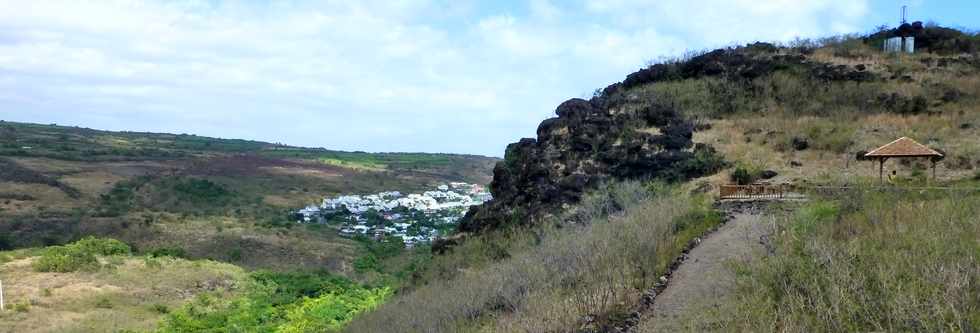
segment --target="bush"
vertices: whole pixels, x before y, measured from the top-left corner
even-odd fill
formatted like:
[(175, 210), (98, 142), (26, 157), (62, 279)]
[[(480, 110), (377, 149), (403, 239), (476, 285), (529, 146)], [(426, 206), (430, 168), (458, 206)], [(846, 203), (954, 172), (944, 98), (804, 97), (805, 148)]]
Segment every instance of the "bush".
[(200, 295), (194, 300), (168, 313), (157, 331), (162, 333), (176, 332), (321, 332), (338, 330), (356, 314), (372, 308), (383, 302), (391, 293), (390, 288), (367, 288), (342, 278), (325, 274), (297, 273), (255, 272), (252, 277), (252, 283), (246, 284), (244, 295), (229, 299), (210, 294)]
[(100, 199), (96, 214), (97, 216), (108, 217), (118, 217), (130, 211), (134, 205), (135, 194), (134, 189), (138, 182), (122, 181), (115, 184), (111, 190), (107, 193), (100, 195)]
[(108, 309), (112, 309), (113, 305), (109, 299), (105, 297), (102, 297), (98, 299), (94, 305), (95, 308)]
[(117, 240), (111, 239), (103, 239), (91, 237), (87, 237), (74, 243), (62, 246), (52, 246), (47, 248), (38, 259), (34, 261), (33, 265), (34, 271), (45, 272), (71, 272), (83, 269), (95, 269), (99, 267), (97, 256), (122, 255), (129, 254), (131, 251), (129, 246)]
[(53, 246), (46, 249), (40, 257), (36, 260), (32, 264), (35, 271), (42, 272), (72, 272), (83, 268), (88, 269), (93, 268), (98, 266), (98, 261), (95, 255), (91, 253), (82, 251), (76, 247), (66, 246)]
[(378, 289), (357, 289), (342, 293), (329, 293), (316, 298), (304, 298), (299, 305), (288, 311), (286, 315), (287, 322), (276, 331), (282, 333), (323, 332), (338, 331), (358, 313), (375, 308), (384, 302), (392, 293), (390, 288), (380, 288)]
[(81, 251), (97, 255), (109, 256), (110, 255), (127, 255), (131, 253), (131, 249), (129, 245), (117, 240), (108, 238), (97, 238), (90, 236), (78, 241), (68, 246), (73, 246), (78, 247)]
[(152, 257), (162, 257), (183, 258), (187, 258), (186, 252), (183, 248), (175, 247), (162, 247), (151, 250), (147, 254)]
[(31, 304), (26, 301), (21, 302), (13, 303), (11, 307), (15, 312), (19, 312), (24, 313), (29, 312), (31, 308)]
[(167, 314), (171, 311), (167, 305), (161, 304), (157, 303), (159, 304), (154, 304), (151, 306), (151, 310), (158, 313), (163, 314)]
[(199, 179), (193, 178), (178, 182), (174, 185), (174, 189), (184, 197), (195, 203), (202, 203), (212, 201), (217, 201), (221, 202), (225, 201), (227, 196), (231, 194), (224, 186), (206, 179)]
[(380, 269), (380, 262), (377, 256), (370, 254), (365, 255), (361, 256), (354, 260), (353, 265), (355, 269), (358, 273), (363, 273), (371, 271), (375, 271)]
[(735, 168), (732, 172), (730, 176), (731, 181), (732, 181), (739, 185), (747, 185), (753, 183), (756, 179), (757, 175), (745, 168), (740, 166)]

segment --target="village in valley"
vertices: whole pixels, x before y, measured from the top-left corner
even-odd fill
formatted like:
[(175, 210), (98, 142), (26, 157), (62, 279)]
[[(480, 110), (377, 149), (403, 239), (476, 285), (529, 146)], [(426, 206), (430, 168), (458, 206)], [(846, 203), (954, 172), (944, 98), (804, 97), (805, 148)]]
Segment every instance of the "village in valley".
[(457, 223), (471, 206), (479, 205), (493, 198), (484, 186), (459, 182), (453, 182), (448, 184), (440, 185), (433, 190), (405, 195), (397, 191), (390, 191), (367, 195), (345, 195), (324, 199), (320, 205), (311, 205), (297, 211), (295, 217), (298, 223), (336, 225), (339, 229), (339, 234), (344, 237), (363, 236), (379, 240), (389, 237), (399, 238), (409, 247), (420, 244), (426, 244), (454, 230)]

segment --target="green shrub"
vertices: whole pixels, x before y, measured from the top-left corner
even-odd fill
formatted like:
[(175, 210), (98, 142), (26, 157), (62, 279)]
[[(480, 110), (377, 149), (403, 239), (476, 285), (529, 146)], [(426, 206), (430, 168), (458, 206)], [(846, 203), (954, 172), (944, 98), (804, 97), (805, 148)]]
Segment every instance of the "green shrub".
[(261, 271), (252, 274), (253, 281), (245, 286), (245, 293), (241, 296), (229, 299), (210, 294), (201, 295), (192, 301), (168, 313), (157, 331), (162, 333), (177, 332), (321, 332), (338, 330), (356, 314), (375, 307), (386, 299), (392, 293), (389, 288), (367, 288), (342, 278), (326, 274), (304, 273), (282, 273)]
[(130, 247), (124, 243), (117, 240), (105, 238), (87, 237), (76, 242), (62, 246), (53, 246), (46, 248), (38, 259), (34, 261), (33, 266), (34, 270), (41, 272), (70, 272), (82, 269), (95, 269), (99, 267), (97, 256), (124, 255), (131, 253)]
[(100, 199), (96, 214), (97, 216), (110, 217), (118, 217), (130, 211), (134, 205), (135, 195), (134, 188), (139, 185), (139, 181), (122, 181), (115, 184), (111, 190), (104, 194), (100, 195)]
[(342, 293), (329, 293), (316, 298), (304, 298), (300, 303), (287, 312), (285, 324), (277, 329), (278, 333), (328, 332), (339, 330), (356, 315), (361, 312), (375, 308), (384, 302), (392, 293), (391, 289), (387, 288), (377, 289), (357, 289)]
[(161, 304), (157, 303), (159, 304), (154, 304), (151, 306), (151, 310), (158, 313), (163, 314), (167, 314), (171, 311), (167, 305)]
[(114, 308), (112, 303), (108, 298), (104, 297), (101, 297), (95, 302), (94, 307), (97, 308), (106, 309), (110, 309)]
[(747, 169), (740, 166), (735, 168), (732, 172), (730, 176), (732, 181), (739, 185), (747, 185), (752, 183), (756, 180), (757, 176)]
[(176, 183), (173, 188), (185, 198), (197, 203), (201, 203), (211, 201), (224, 201), (231, 193), (222, 185), (206, 179), (201, 179), (191, 178)]
[(95, 255), (91, 253), (82, 251), (76, 247), (66, 246), (53, 246), (44, 250), (43, 254), (36, 260), (32, 264), (35, 271), (44, 272), (72, 272), (81, 269), (88, 269), (98, 267), (98, 261)]
[(187, 258), (186, 252), (183, 248), (175, 247), (159, 247), (161, 248), (156, 248), (148, 252), (148, 255), (152, 257), (162, 257), (183, 258)]
[(281, 272), (259, 271), (253, 273), (251, 277), (256, 282), (267, 285), (276, 285), (275, 294), (277, 298), (274, 303), (279, 304), (283, 304), (291, 302), (300, 297), (317, 297), (323, 293), (332, 292), (340, 292), (357, 286), (353, 282), (343, 277), (335, 276), (325, 272)]
[(355, 269), (358, 273), (364, 273), (370, 271), (376, 271), (380, 269), (380, 262), (377, 256), (370, 253), (359, 257), (354, 260), (353, 265)]
[(27, 301), (22, 301), (24, 302), (18, 302), (11, 305), (12, 311), (24, 313), (29, 312), (31, 308), (31, 304)]
[(131, 253), (131, 249), (129, 245), (117, 240), (108, 238), (97, 238), (89, 236), (69, 245), (77, 247), (82, 251), (98, 255), (108, 256), (111, 255), (127, 255)]

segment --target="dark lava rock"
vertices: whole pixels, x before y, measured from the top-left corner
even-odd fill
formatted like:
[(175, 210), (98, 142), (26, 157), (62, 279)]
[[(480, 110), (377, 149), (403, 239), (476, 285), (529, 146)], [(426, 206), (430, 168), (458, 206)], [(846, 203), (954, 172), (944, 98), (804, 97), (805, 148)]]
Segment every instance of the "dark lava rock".
[(762, 179), (771, 179), (779, 175), (778, 174), (778, 173), (772, 170), (764, 170), (759, 174), (759, 178)]
[(946, 90), (941, 98), (942, 101), (946, 103), (955, 102), (959, 100), (960, 100), (963, 95), (963, 93), (958, 90), (954, 88), (949, 88), (951, 89)]
[(797, 137), (793, 137), (791, 143), (792, 147), (796, 150), (799, 151), (805, 150), (809, 148), (809, 143), (807, 139), (805, 138)]
[(970, 123), (963, 123), (958, 127), (961, 129), (968, 129), (973, 128), (973, 125)]
[(650, 101), (646, 107), (613, 113), (598, 100), (571, 99), (558, 106), (555, 117), (542, 121), (537, 130), (537, 138), (526, 138), (507, 146), (504, 159), (494, 167), (494, 178), (490, 185), (493, 200), (480, 206), (472, 207), (460, 223), (459, 230), (465, 232), (478, 232), (513, 223), (532, 224), (559, 211), (563, 205), (578, 202), (586, 191), (608, 180), (658, 178), (670, 180), (683, 180), (715, 172), (723, 165), (712, 147), (702, 144), (694, 145), (692, 141), (694, 125), (669, 106)]
[(875, 80), (876, 76), (872, 73), (863, 69), (859, 69), (844, 65), (821, 64), (812, 66), (810, 73), (813, 78), (825, 81), (847, 81), (866, 82)]
[(859, 151), (855, 152), (855, 159), (859, 161), (864, 161), (869, 160), (869, 158), (865, 156), (868, 152), (863, 150), (861, 151)]
[(794, 160), (795, 161), (791, 161), (790, 164), (793, 167), (801, 167), (802, 165), (802, 163)]

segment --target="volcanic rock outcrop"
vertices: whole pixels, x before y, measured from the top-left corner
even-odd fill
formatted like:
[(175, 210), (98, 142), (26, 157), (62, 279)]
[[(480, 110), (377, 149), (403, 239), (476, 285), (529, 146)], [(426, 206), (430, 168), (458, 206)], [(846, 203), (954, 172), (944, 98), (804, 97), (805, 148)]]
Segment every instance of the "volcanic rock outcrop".
[(647, 107), (632, 111), (609, 108), (601, 104), (601, 99), (571, 99), (559, 105), (556, 111), (557, 117), (544, 120), (537, 129), (537, 138), (525, 138), (506, 147), (505, 160), (496, 165), (490, 189), (495, 200), (470, 209), (459, 228), (462, 232), (476, 232), (513, 223), (532, 223), (569, 203), (577, 202), (585, 191), (609, 179), (628, 179), (657, 177), (668, 179), (683, 179), (699, 176), (718, 167), (705, 168), (700, 164), (720, 163), (711, 147), (692, 144), (693, 126), (673, 109), (653, 102)]
[(813, 50), (782, 49), (767, 43), (755, 43), (743, 47), (720, 49), (702, 54), (683, 61), (655, 64), (628, 75), (625, 80), (606, 87), (589, 100), (572, 99), (560, 104), (556, 110), (557, 117), (544, 120), (537, 129), (537, 138), (525, 138), (506, 147), (505, 160), (496, 164), (490, 189), (495, 200), (470, 209), (458, 227), (460, 232), (478, 232), (513, 224), (533, 224), (580, 200), (585, 191), (609, 180), (659, 178), (669, 180), (683, 180), (714, 173), (726, 164), (710, 146), (692, 143), (692, 134), (695, 128), (669, 101), (643, 100), (632, 93), (632, 89), (653, 83), (705, 77), (720, 77), (732, 82), (748, 82), (781, 70), (794, 69), (820, 82), (843, 81), (867, 82), (880, 79), (864, 65), (834, 65), (809, 61), (806, 56)]

